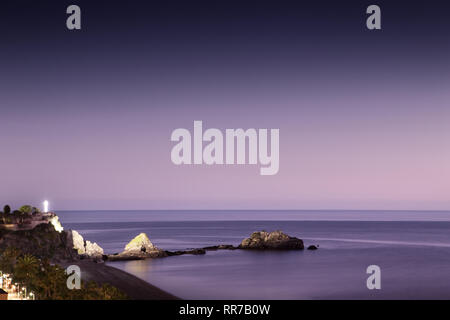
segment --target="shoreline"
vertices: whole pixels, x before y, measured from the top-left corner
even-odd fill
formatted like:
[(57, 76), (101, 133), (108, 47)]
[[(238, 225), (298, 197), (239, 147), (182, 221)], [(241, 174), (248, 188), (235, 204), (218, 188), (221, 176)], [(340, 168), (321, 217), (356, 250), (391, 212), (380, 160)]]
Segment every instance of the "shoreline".
[(97, 263), (90, 260), (81, 260), (74, 262), (67, 262), (59, 264), (65, 268), (70, 265), (76, 265), (80, 267), (81, 271), (81, 279), (84, 281), (93, 281), (101, 284), (103, 283), (107, 283), (117, 288), (125, 293), (131, 300), (179, 300), (180, 298), (173, 295), (139, 278), (131, 274), (117, 268), (101, 263)]

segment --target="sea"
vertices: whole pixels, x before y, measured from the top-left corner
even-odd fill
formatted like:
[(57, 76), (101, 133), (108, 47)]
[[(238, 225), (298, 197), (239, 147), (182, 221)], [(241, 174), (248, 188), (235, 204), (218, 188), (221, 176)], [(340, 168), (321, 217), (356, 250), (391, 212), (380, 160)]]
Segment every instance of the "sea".
[(77, 230), (85, 239), (99, 244), (107, 254), (121, 252), (129, 241), (141, 232), (146, 233), (154, 245), (166, 250), (178, 250), (224, 244), (237, 245), (254, 231), (264, 230), (269, 231), (279, 230), (304, 240), (305, 246), (317, 245), (319, 250), (287, 251), (265, 251), (229, 250), (209, 251), (204, 255), (186, 255), (136, 261), (106, 262), (111, 266), (121, 269), (183, 299), (428, 299), (450, 299), (450, 211), (355, 211), (333, 210), (297, 211), (237, 211), (202, 210), (198, 211), (61, 211), (57, 212), (65, 229)]

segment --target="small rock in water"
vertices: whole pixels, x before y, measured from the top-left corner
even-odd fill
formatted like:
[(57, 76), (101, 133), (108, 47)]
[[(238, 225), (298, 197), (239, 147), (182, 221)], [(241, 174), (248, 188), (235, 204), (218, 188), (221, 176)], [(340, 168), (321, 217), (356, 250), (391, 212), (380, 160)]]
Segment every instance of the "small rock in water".
[(233, 246), (234, 245), (223, 244), (222, 245), (218, 245), (205, 247), (203, 249), (208, 251), (225, 250), (234, 250), (238, 248)]
[(201, 248), (197, 249), (182, 250), (176, 251), (165, 251), (165, 253), (169, 256), (175, 256), (187, 254), (197, 255), (201, 255), (206, 253), (206, 250)]
[(317, 250), (319, 246), (317, 245), (318, 246), (313, 245), (309, 245), (311, 246), (308, 246), (307, 250)]

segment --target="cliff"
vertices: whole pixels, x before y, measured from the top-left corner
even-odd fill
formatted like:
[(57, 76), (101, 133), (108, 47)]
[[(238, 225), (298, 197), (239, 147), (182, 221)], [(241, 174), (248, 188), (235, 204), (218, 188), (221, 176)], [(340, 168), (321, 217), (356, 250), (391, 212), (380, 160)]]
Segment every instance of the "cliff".
[(0, 252), (5, 250), (8, 247), (13, 247), (18, 249), (23, 253), (32, 255), (42, 259), (48, 259), (53, 262), (64, 261), (72, 261), (80, 259), (75, 249), (74, 251), (71, 233), (64, 231), (58, 232), (52, 224), (38, 224), (35, 228), (28, 230), (20, 230), (16, 231), (6, 230), (0, 230)]

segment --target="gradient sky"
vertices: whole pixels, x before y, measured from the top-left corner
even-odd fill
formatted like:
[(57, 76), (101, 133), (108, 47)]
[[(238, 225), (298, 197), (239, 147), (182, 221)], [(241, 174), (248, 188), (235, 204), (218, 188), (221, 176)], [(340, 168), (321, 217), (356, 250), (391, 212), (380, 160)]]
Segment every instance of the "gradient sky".
[[(200, 1), (179, 1), (54, 1), (3, 1), (0, 5), (0, 178), (0, 202), (17, 206), (24, 203), (38, 204), (47, 198), (55, 209), (422, 209), (450, 210), (450, 34), (449, 5), (442, 1), (314, 1)], [(183, 127), (192, 130), (193, 120), (203, 120), (205, 128), (280, 128), (280, 172), (274, 176), (259, 176), (259, 166), (176, 166), (170, 161), (171, 131)], [(365, 26), (365, 9), (374, 2), (382, 8), (382, 31), (368, 31)], [(65, 8), (76, 3), (82, 8), (82, 31), (67, 31)]]

